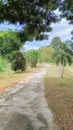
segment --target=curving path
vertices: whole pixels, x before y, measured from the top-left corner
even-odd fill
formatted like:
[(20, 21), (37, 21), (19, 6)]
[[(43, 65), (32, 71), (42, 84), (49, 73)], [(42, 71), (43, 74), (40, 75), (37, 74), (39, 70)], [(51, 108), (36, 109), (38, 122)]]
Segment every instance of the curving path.
[(5, 93), (1, 95), (0, 96), (0, 130), (57, 130), (57, 128), (54, 123), (53, 120), (53, 116), (50, 110), (49, 110), (48, 106), (44, 97), (43, 88), (43, 81), (42, 79), (49, 66), (45, 65), (47, 66), (41, 68), (40, 71), (38, 71), (32, 74), (31, 79), (28, 83), (24, 83), (16, 85), (14, 88), (12, 88)]

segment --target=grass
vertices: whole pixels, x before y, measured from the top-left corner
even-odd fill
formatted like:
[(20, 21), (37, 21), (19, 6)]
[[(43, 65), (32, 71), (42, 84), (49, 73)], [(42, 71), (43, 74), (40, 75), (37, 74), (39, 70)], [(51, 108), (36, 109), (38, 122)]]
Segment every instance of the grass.
[(49, 69), (44, 78), (44, 82), (45, 86), (44, 90), (45, 92), (45, 96), (49, 105), (50, 108), (54, 115), (54, 118), (56, 123), (60, 130), (73, 130), (73, 67), (72, 65), (69, 69), (68, 65), (65, 69), (64, 78), (60, 78), (60, 76), (57, 70), (57, 67), (55, 65), (51, 65)]
[[(13, 72), (13, 71), (12, 72), (10, 68), (8, 73), (8, 70), (5, 71), (4, 72), (0, 72), (0, 93), (4, 92), (7, 89), (14, 86), (15, 85), (21, 82), (25, 81), (24, 82), (27, 82), (28, 80), (30, 80), (34, 72), (41, 68), (40, 67), (41, 67), (41, 65), (38, 65), (38, 67), (35, 68), (28, 68), (28, 69), (26, 69), (26, 71), (22, 72), (21, 71), (18, 71), (18, 72)], [(43, 66), (43, 65), (42, 65)], [(9, 74), (8, 74), (9, 73)]]

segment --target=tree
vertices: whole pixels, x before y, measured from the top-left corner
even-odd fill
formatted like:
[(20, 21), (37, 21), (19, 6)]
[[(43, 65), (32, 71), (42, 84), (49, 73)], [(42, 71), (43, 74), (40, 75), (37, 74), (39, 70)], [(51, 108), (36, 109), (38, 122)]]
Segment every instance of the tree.
[(49, 46), (43, 46), (45, 47), (41, 47), (39, 50), (40, 54), (40, 62), (47, 62), (51, 63), (52, 61), (51, 56), (54, 51), (54, 48), (53, 48)]
[(54, 61), (57, 65), (61, 65), (61, 67), (60, 70), (61, 68), (60, 73), (62, 78), (63, 78), (64, 72), (64, 68), (67, 63), (70, 65), (72, 62), (72, 58), (69, 50), (68, 45), (63, 43), (62, 45), (61, 43), (61, 46), (56, 48), (52, 56), (52, 57)]
[[(70, 24), (73, 24), (73, 1), (72, 0), (63, 0), (63, 2), (60, 2), (60, 9), (62, 11), (61, 16), (66, 18), (67, 20), (69, 20), (69, 22)], [(72, 30), (71, 34), (72, 34), (72, 39), (73, 39), (73, 33), (72, 33), (73, 32), (73, 30)], [(61, 0), (62, 1), (62, 0)]]
[(71, 32), (72, 38), (73, 41), (73, 29)]
[(70, 51), (73, 56), (73, 41), (71, 41), (70, 44)]
[(28, 66), (35, 67), (36, 67), (37, 64), (40, 56), (40, 53), (36, 50), (30, 50), (28, 51), (27, 51), (25, 55), (27, 63), (28, 64), (30, 65)]
[(71, 40), (67, 40), (66, 39), (65, 44), (68, 44), (69, 48), (71, 54), (73, 55), (73, 41)]
[(59, 4), (61, 4), (60, 9), (62, 12), (62, 16), (67, 18), (67, 20), (70, 20), (73, 25), (73, 1), (71, 0), (64, 0), (64, 1)]
[(6, 64), (6, 59), (4, 59), (4, 58), (0, 56), (0, 72), (4, 71), (5, 70), (7, 66), (6, 67), (7, 62)]
[[(8, 21), (12, 23), (16, 23), (18, 22), (23, 25), (24, 25), (23, 29), (19, 32), (21, 38), (25, 40), (25, 41), (28, 40), (33, 39), (35, 36), (35, 39), (42, 39), (47, 37), (45, 36), (44, 38), (44, 32), (47, 32), (51, 30), (50, 25), (51, 22), (56, 22), (58, 19), (56, 15), (54, 14), (53, 10), (57, 9), (59, 6), (61, 11), (62, 9), (62, 17), (65, 16), (71, 21), (72, 24), (73, 22), (73, 5), (72, 0), (41, 0), (43, 1), (39, 0), (1, 0), (0, 3), (0, 20), (1, 22), (5, 21), (3, 20)], [(29, 35), (30, 33), (30, 37), (29, 39)]]
[(21, 39), (28, 40), (33, 39), (35, 37), (36, 40), (40, 39), (42, 40), (43, 38), (47, 38), (47, 37), (44, 32), (52, 31), (51, 30), (50, 23), (52, 22), (56, 22), (58, 19), (54, 12), (52, 11), (55, 10), (58, 6), (58, 2), (55, 0), (41, 0), (43, 1), (39, 0), (5, 0), (7, 1), (1, 0), (0, 3), (0, 18), (1, 22), (5, 20), (6, 21), (8, 21), (15, 24), (18, 22), (23, 25), (24, 25), (23, 29), (21, 30), (19, 31), (21, 31), (23, 36), (25, 37)]
[(14, 55), (12, 60), (11, 65), (12, 70), (16, 71), (19, 70), (24, 71), (26, 67), (26, 62), (24, 57), (21, 52), (17, 51)]
[(0, 34), (0, 55), (6, 58), (10, 61), (11, 61), (13, 56), (15, 53), (15, 52), (19, 50), (23, 43), (21, 42), (19, 37), (17, 36), (16, 32), (9, 30), (7, 31), (1, 31)]
[(54, 37), (50, 45), (51, 45), (51, 47), (55, 48), (61, 45), (62, 43), (59, 37)]

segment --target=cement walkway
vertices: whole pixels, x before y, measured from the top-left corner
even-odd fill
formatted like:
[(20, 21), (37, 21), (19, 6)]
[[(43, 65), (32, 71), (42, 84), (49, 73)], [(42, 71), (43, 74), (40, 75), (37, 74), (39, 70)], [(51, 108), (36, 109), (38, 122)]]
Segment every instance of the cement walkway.
[(48, 107), (48, 106), (44, 97), (43, 88), (43, 81), (42, 79), (44, 75), (48, 68), (48, 66), (46, 66), (42, 68), (41, 67), (40, 71), (33, 73), (32, 78), (28, 83), (25, 83), (19, 84), (9, 90), (5, 93), (1, 95), (0, 96), (0, 130), (57, 130), (57, 129), (53, 121), (53, 116), (51, 112)]

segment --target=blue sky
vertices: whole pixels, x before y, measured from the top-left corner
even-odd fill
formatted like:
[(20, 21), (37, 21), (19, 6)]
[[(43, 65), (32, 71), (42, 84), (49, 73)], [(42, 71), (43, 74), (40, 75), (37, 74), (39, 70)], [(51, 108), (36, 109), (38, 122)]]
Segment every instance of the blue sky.
[(52, 32), (48, 33), (49, 37), (49, 39), (47, 40), (40, 41), (26, 42), (25, 46), (26, 50), (28, 48), (29, 49), (33, 49), (31, 48), (36, 49), (37, 49), (42, 46), (49, 45), (54, 37), (59, 36), (60, 37), (62, 41), (71, 40), (71, 32), (73, 28), (73, 25), (70, 25), (68, 20), (67, 22), (66, 19), (61, 19), (63, 20), (58, 23), (52, 24), (51, 25), (52, 29), (53, 28)]
[[(66, 19), (62, 19), (62, 21), (58, 22), (60, 23), (51, 24), (52, 29), (53, 28), (52, 32), (48, 33), (49, 37), (49, 39), (48, 40), (38, 41), (26, 42), (24, 46), (24, 50), (35, 49), (37, 49), (43, 46), (45, 46), (49, 45), (54, 37), (59, 36), (60, 37), (62, 41), (71, 40), (71, 30), (73, 29), (73, 25), (70, 25), (68, 20), (67, 22)], [(11, 29), (15, 30), (16, 29), (20, 29), (20, 27), (18, 23), (16, 26), (12, 24), (8, 24), (8, 22), (3, 23), (5, 24), (0, 24), (0, 30), (6, 30), (10, 28)]]

